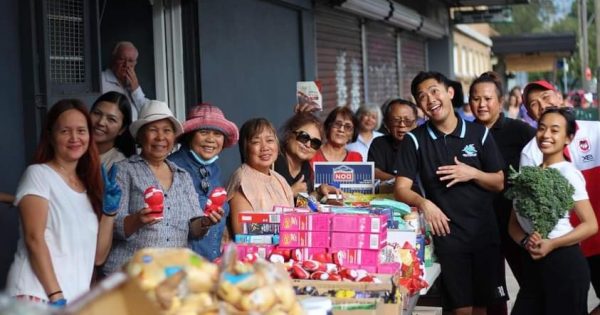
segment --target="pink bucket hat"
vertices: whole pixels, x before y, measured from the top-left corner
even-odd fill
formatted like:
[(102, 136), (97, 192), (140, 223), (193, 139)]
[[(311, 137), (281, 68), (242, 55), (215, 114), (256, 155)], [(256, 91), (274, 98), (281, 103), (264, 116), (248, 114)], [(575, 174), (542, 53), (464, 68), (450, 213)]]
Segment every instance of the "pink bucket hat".
[(186, 134), (201, 129), (208, 129), (220, 131), (224, 134), (225, 138), (223, 147), (226, 148), (236, 144), (239, 137), (238, 127), (232, 122), (226, 119), (223, 113), (219, 108), (208, 103), (202, 103), (195, 106), (190, 110), (186, 121), (183, 124), (183, 132)]

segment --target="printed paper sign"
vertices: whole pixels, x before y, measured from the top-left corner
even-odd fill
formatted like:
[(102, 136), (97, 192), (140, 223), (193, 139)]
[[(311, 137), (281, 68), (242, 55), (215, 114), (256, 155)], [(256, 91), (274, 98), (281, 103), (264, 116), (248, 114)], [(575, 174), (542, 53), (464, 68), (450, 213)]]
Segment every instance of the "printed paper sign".
[(342, 191), (350, 193), (374, 194), (374, 162), (314, 162), (314, 186), (317, 187), (321, 184), (327, 184), (339, 187)]

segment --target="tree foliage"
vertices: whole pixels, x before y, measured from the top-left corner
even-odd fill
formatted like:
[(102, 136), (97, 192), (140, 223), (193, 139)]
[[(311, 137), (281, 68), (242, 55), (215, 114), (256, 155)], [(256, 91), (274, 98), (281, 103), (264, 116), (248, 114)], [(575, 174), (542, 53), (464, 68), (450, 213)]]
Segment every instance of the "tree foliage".
[[(557, 15), (558, 12), (557, 3), (564, 0), (533, 0), (527, 5), (512, 5), (513, 17), (513, 23), (493, 23), (492, 27), (498, 31), (501, 35), (515, 35), (533, 33), (577, 33), (579, 25), (578, 18), (578, 8), (577, 1), (573, 0), (571, 6), (570, 11), (565, 15)], [(591, 23), (595, 11), (594, 4), (594, 0), (587, 0), (588, 22), (588, 53), (589, 67), (594, 73), (597, 65), (596, 58), (596, 38), (595, 21)], [(572, 89), (576, 87), (572, 85), (582, 86), (582, 81), (578, 78), (583, 78), (581, 71), (582, 58), (578, 47), (571, 57), (567, 59), (569, 66), (569, 76), (577, 79), (567, 88)], [(529, 79), (550, 78), (552, 74), (536, 73), (531, 73)], [(562, 71), (558, 71), (557, 76), (562, 77)]]

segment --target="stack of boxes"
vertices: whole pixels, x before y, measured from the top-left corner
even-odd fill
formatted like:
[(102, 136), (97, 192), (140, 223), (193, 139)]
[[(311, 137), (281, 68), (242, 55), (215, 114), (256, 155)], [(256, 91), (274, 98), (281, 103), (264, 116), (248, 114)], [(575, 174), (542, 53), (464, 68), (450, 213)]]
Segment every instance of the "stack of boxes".
[(341, 264), (346, 267), (365, 270), (372, 273), (393, 273), (399, 268), (399, 263), (380, 264), (381, 249), (386, 245), (388, 233), (388, 225), (391, 218), (387, 210), (373, 209), (374, 214), (340, 214), (308, 212), (292, 208), (288, 209), (275, 208), (282, 212), (257, 213), (253, 212), (239, 213), (239, 220), (246, 235), (236, 235), (235, 239), (238, 244), (238, 251), (240, 256), (255, 253), (264, 258), (268, 258), (270, 254), (276, 246), (281, 249), (300, 249), (303, 259), (312, 259), (315, 254), (328, 253), (343, 257)]

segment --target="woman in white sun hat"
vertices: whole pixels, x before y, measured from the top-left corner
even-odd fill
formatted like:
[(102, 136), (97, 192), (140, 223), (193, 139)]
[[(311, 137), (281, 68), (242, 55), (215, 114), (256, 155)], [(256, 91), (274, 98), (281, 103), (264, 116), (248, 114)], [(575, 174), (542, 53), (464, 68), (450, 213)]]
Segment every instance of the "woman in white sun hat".
[[(188, 247), (188, 239), (198, 239), (203, 237), (211, 226), (221, 220), (222, 212), (217, 211), (206, 217), (201, 208), (189, 173), (168, 160), (167, 156), (172, 152), (176, 139), (183, 131), (182, 125), (173, 115), (166, 103), (158, 101), (150, 101), (143, 107), (137, 120), (130, 125), (130, 132), (141, 149), (140, 153), (116, 164), (118, 168), (117, 181), (122, 190), (122, 196), (114, 227), (113, 248), (103, 270), (106, 275), (118, 269), (138, 250), (147, 247)], [(146, 190), (150, 187), (157, 188), (151, 194), (160, 194), (159, 189), (164, 195), (162, 218), (152, 211), (145, 201)]]

